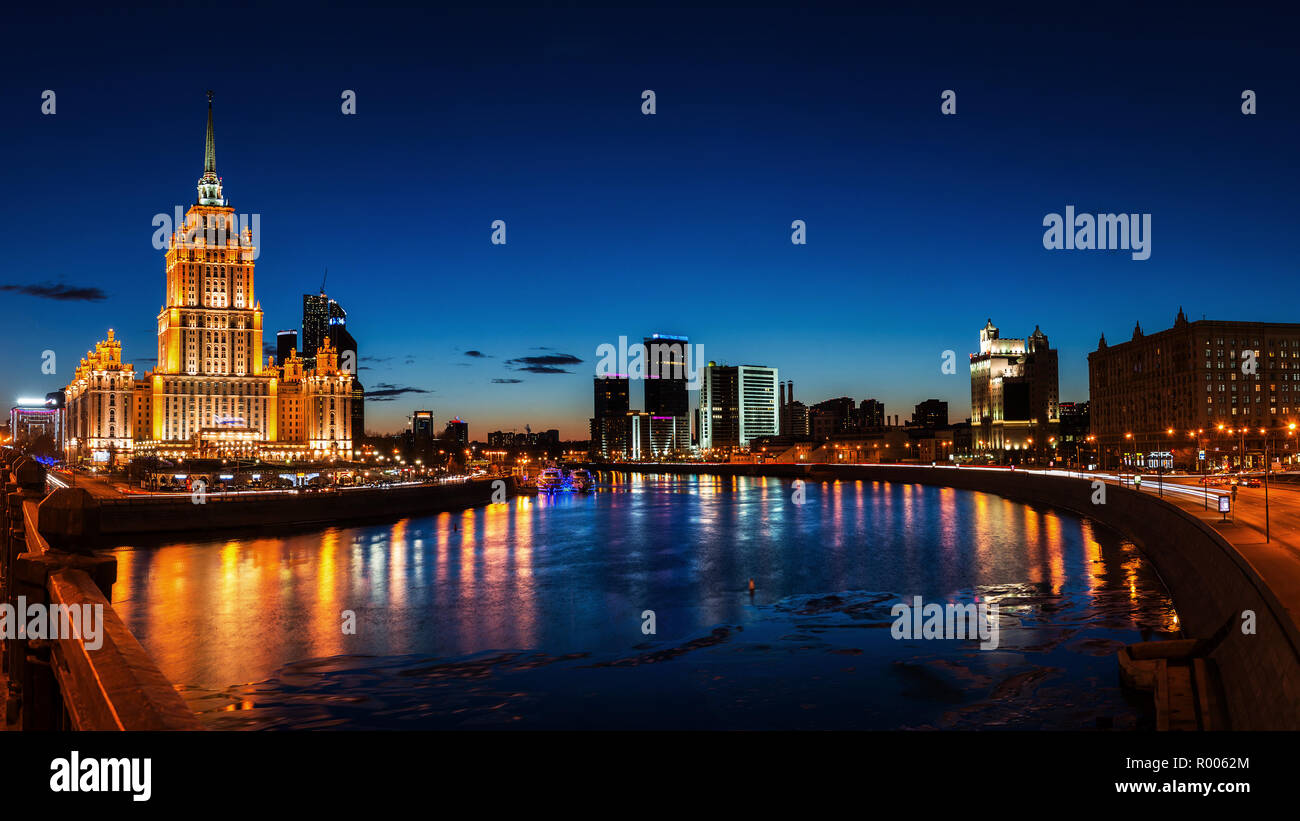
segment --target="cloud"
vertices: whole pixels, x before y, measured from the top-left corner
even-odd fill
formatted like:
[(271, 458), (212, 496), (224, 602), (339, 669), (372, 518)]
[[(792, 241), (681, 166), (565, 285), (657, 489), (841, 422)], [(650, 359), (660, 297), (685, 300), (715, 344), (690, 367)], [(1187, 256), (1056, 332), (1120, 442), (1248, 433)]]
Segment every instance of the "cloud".
[(104, 291), (96, 287), (83, 287), (69, 286), (61, 283), (57, 284), (44, 283), (23, 285), (17, 284), (10, 284), (0, 285), (0, 291), (7, 291), (21, 293), (27, 295), (62, 301), (78, 301), (97, 302), (106, 299), (107, 295)]
[(359, 359), (363, 362), (371, 362), (380, 363), (390, 361), (393, 357), (360, 356)]
[(464, 352), (464, 356), (475, 358), (493, 358), (489, 355), (487, 355), (477, 350), (471, 350)]
[(400, 396), (407, 394), (427, 394), (432, 392), (428, 390), (406, 386), (401, 387), (388, 383), (378, 383), (373, 390), (365, 391), (365, 399), (373, 401), (391, 401)]
[(515, 370), (541, 374), (573, 373), (567, 369), (557, 366), (580, 364), (583, 360), (570, 354), (561, 353), (535, 356), (526, 356), (508, 360), (504, 363)]
[(514, 384), (521, 383), (525, 380), (510, 378), (495, 378), (490, 381), (495, 384)]

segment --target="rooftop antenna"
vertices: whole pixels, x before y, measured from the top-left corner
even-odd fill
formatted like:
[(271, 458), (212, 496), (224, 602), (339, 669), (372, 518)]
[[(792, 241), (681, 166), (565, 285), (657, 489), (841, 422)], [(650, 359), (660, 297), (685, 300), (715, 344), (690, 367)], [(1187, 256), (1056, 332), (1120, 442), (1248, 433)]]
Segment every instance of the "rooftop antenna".
[(322, 279), (322, 283), (320, 289), (320, 293), (323, 297), (326, 293), (325, 286), (328, 274), (328, 269), (326, 266), (324, 270), (324, 275)]

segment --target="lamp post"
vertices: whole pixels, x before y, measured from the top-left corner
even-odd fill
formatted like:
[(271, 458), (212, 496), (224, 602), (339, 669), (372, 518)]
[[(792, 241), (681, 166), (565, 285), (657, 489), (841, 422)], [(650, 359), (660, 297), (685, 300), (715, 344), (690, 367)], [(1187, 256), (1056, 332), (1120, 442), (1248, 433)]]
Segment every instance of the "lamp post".
[(1200, 434), (1204, 432), (1202, 428), (1195, 431), (1189, 431), (1189, 438), (1193, 438), (1198, 452), (1198, 461), (1202, 469), (1202, 481), (1204, 497), (1204, 508), (1208, 511), (1208, 480), (1206, 460), (1201, 455), (1202, 448)]
[[(1125, 432), (1125, 440), (1131, 443), (1133, 440), (1133, 434), (1130, 432)], [(1121, 452), (1121, 478), (1122, 476), (1123, 455)], [(1121, 485), (1123, 484), (1122, 477), (1121, 479)]]
[[(1259, 431), (1264, 437), (1264, 457), (1265, 465), (1264, 486), (1266, 531), (1266, 543), (1271, 542), (1270, 512), (1269, 503), (1269, 482), (1271, 463), (1269, 448), (1271, 438), (1263, 427)], [(1293, 435), (1297, 425), (1291, 422), (1288, 426), (1287, 436)]]

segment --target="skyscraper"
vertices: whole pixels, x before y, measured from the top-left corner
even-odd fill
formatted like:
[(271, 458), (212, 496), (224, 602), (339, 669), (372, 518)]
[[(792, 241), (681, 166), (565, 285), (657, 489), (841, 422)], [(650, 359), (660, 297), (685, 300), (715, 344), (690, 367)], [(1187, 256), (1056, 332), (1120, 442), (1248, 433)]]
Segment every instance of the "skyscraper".
[(676, 336), (657, 333), (643, 340), (646, 352), (645, 410), (650, 416), (651, 433), (650, 438), (652, 448), (657, 455), (686, 451), (690, 445), (688, 379), (688, 339), (684, 336)]
[(778, 390), (778, 369), (761, 366), (720, 366), (710, 361), (705, 369), (701, 396), (700, 433), (700, 447), (705, 450), (735, 446), (746, 446), (755, 437), (777, 435), (779, 425)]
[(612, 458), (628, 455), (632, 436), (629, 399), (630, 393), (629, 378), (625, 375), (594, 377), (594, 412), (590, 422), (590, 436), (589, 451), (593, 458)]
[(316, 350), (323, 345), (325, 339), (329, 336), (330, 322), (330, 301), (323, 291), (318, 294), (303, 294), (302, 329), (302, 357), (309, 368), (314, 358)]
[(290, 329), (288, 330), (282, 330), (277, 333), (277, 347), (276, 360), (277, 364), (282, 365), (286, 360), (290, 358), (290, 353), (297, 351), (298, 334), (297, 330)]
[(250, 435), (252, 441), (268, 442), (277, 439), (277, 408), (274, 371), (265, 369), (262, 354), (263, 312), (255, 297), (253, 237), (250, 226), (237, 226), (235, 211), (223, 194), (222, 179), (216, 174), (212, 98), (209, 94), (204, 166), (196, 201), (187, 212), (186, 225), (173, 232), (166, 256), (166, 301), (158, 316), (158, 357), (152, 376), (152, 439), (172, 441)]

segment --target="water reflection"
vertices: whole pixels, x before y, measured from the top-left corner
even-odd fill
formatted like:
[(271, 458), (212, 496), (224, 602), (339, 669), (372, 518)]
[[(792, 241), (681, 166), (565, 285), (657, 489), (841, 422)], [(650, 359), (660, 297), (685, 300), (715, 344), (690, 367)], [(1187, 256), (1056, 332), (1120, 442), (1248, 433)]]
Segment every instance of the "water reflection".
[[(1121, 642), (1177, 631), (1177, 617), (1159, 582), (1133, 546), (1087, 520), (974, 492), (872, 482), (806, 483), (804, 505), (791, 504), (791, 483), (774, 479), (606, 475), (597, 494), (514, 499), (507, 504), (376, 525), (120, 547), (116, 607), (171, 680), (184, 686), (198, 708), (226, 716), (233, 705), (241, 726), (387, 726), (390, 720), (429, 726), (467, 726), (502, 708), (528, 726), (580, 726), (586, 712), (620, 710), (624, 726), (639, 726), (632, 692), (651, 699), (666, 687), (684, 707), (675, 717), (644, 717), (648, 726), (797, 726), (847, 726), (963, 726), (967, 723), (1052, 724), (1046, 706), (1053, 697), (1077, 705), (1075, 720), (1139, 721), (1114, 685), (1113, 651)], [(936, 601), (1002, 600), (1008, 632), (998, 653), (981, 653), (960, 642), (902, 643), (888, 639), (888, 603), (917, 595)], [(657, 634), (642, 634), (642, 612), (655, 610)], [(344, 611), (355, 613), (356, 634), (344, 633)], [(853, 720), (829, 718), (835, 710), (852, 710)], [(985, 703), (992, 692), (1005, 694), (997, 708)]]

